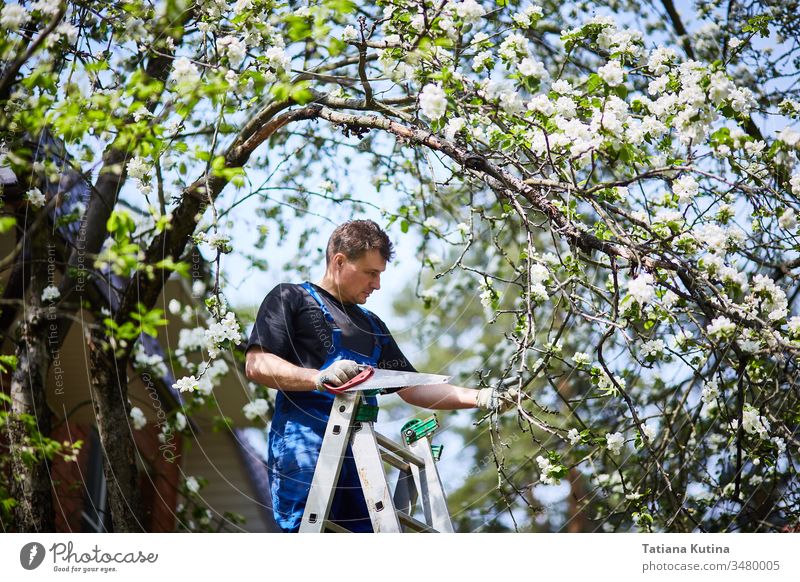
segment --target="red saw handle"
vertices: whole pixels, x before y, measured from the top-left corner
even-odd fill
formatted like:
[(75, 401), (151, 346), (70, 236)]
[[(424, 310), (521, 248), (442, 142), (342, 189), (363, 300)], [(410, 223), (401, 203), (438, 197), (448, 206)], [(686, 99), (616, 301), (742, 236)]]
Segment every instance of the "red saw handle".
[(324, 383), (325, 388), (329, 391), (335, 394), (338, 394), (348, 389), (360, 384), (370, 378), (374, 373), (374, 368), (370, 366), (367, 366), (358, 374), (340, 386), (333, 386), (327, 383)]

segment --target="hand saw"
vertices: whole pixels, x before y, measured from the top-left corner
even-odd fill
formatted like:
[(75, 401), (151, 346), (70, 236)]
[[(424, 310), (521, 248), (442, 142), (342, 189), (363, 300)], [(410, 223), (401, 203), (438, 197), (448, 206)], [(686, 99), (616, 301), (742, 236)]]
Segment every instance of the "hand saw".
[(328, 390), (335, 393), (365, 391), (374, 391), (379, 392), (391, 388), (397, 388), (420, 385), (446, 384), (451, 378), (450, 376), (411, 372), (376, 369), (371, 366), (366, 366), (360, 373), (340, 386), (324, 385)]

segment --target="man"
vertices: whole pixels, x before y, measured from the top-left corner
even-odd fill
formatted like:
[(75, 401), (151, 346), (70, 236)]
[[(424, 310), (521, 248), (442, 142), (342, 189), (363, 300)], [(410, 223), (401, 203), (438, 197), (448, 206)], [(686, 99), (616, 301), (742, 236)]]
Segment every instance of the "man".
[[(386, 233), (372, 220), (353, 220), (334, 229), (327, 246), (325, 275), (317, 284), (280, 284), (268, 293), (261, 306), (247, 347), (246, 372), (248, 379), (277, 389), (276, 408), (270, 429), (268, 462), (275, 520), (284, 531), (293, 532), (299, 528), (334, 396), (324, 385), (340, 386), (359, 372), (359, 364), (405, 371), (416, 371), (407, 360), (383, 322), (361, 306), (373, 292), (380, 289), (380, 277), (393, 255), (393, 247)], [(408, 403), (430, 409), (451, 409), (478, 408), (502, 412), (514, 404), (509, 398), (499, 399), (491, 388), (473, 389), (447, 384), (398, 388), (400, 397)], [(348, 447), (330, 512), (330, 519), (352, 531), (372, 531), (369, 517), (351, 451)], [(376, 404), (374, 395), (367, 403)]]

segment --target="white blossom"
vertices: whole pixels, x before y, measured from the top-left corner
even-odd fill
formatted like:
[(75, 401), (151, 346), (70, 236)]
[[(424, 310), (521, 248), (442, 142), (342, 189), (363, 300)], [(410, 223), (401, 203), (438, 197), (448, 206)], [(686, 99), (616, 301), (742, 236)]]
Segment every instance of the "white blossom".
[(63, 22), (57, 26), (54, 32), (54, 36), (63, 36), (65, 40), (69, 43), (73, 43), (77, 40), (78, 32), (78, 28), (68, 22)]
[(348, 41), (354, 41), (357, 37), (358, 33), (355, 27), (351, 25), (347, 25), (344, 29), (342, 33), (342, 39), (347, 42)]
[(800, 142), (800, 133), (789, 127), (787, 127), (778, 131), (777, 136), (779, 141), (783, 142), (786, 145), (791, 148), (797, 147)]
[(495, 292), (492, 285), (491, 280), (484, 280), (479, 286), (481, 291), (480, 296), (480, 300), (482, 304), (485, 308), (491, 308), (495, 296)]
[(649, 341), (643, 342), (640, 348), (641, 355), (645, 358), (650, 357), (657, 358), (661, 356), (665, 348), (665, 342), (660, 339), (655, 339)]
[(141, 158), (136, 156), (127, 163), (127, 168), (128, 176), (133, 179), (142, 180), (145, 178), (149, 178), (149, 174), (152, 168)]
[(591, 357), (589, 354), (582, 352), (575, 352), (572, 357), (572, 361), (579, 367), (587, 364), (591, 361)]
[(43, 303), (56, 300), (60, 298), (60, 293), (58, 288), (52, 285), (49, 285), (43, 289), (41, 299)]
[(613, 454), (619, 454), (624, 444), (624, 436), (619, 432), (612, 433), (606, 434), (607, 447), (609, 451)]
[(529, 275), (531, 283), (536, 284), (541, 284), (547, 282), (550, 278), (550, 272), (546, 266), (540, 263), (535, 263), (530, 267), (530, 271)]
[(524, 57), (529, 55), (528, 41), (526, 37), (518, 33), (512, 33), (505, 38), (498, 49), (498, 54), (506, 60), (514, 62), (520, 57)]
[(651, 72), (657, 75), (662, 75), (670, 70), (668, 66), (677, 56), (677, 54), (674, 49), (668, 48), (660, 47), (652, 51), (649, 57), (647, 65)]
[(289, 72), (291, 65), (291, 60), (285, 53), (284, 48), (277, 46), (272, 46), (266, 50), (265, 55), (269, 63), (278, 73), (285, 72)]
[[(575, 102), (572, 98), (565, 96), (561, 96), (556, 99), (554, 106), (556, 113), (557, 113), (566, 119), (574, 118), (577, 114), (577, 106)], [(588, 127), (579, 122), (575, 124), (561, 124), (559, 128), (568, 133), (573, 128), (586, 128), (588, 131)]]
[(166, 365), (162, 356), (158, 353), (148, 354), (144, 346), (141, 342), (136, 342), (133, 354), (133, 362), (136, 368), (140, 369), (149, 370), (161, 377), (166, 376), (168, 371)]
[(788, 301), (784, 290), (779, 287), (770, 277), (761, 274), (757, 274), (753, 277), (752, 294), (757, 302), (760, 298), (762, 310), (768, 313), (768, 318), (772, 321), (777, 321), (785, 318), (788, 314)]
[(251, 7), (252, 3), (252, 0), (237, 0), (234, 6), (233, 10), (236, 15), (240, 14)]
[(612, 87), (622, 84), (624, 79), (624, 73), (620, 61), (613, 60), (608, 63), (599, 69), (598, 73), (605, 83)]
[(555, 107), (550, 99), (545, 94), (538, 94), (531, 98), (527, 106), (530, 111), (537, 111), (542, 113), (547, 116), (551, 116), (555, 111)]
[(30, 15), (22, 5), (18, 4), (6, 4), (0, 13), (0, 27), (12, 31), (18, 29), (30, 20)]
[(691, 175), (684, 175), (677, 179), (672, 185), (674, 194), (676, 195), (681, 203), (687, 203), (692, 201), (697, 195), (699, 191), (699, 186), (696, 180)]
[(188, 476), (185, 481), (185, 485), (188, 491), (195, 494), (200, 490), (199, 484), (196, 478), (192, 476)]
[(229, 340), (237, 344), (242, 342), (240, 327), (233, 312), (227, 312), (221, 320), (212, 322), (204, 333), (205, 337), (206, 348), (211, 358), (216, 358), (219, 352), (219, 345), (224, 342)]
[(464, 0), (464, 1), (456, 4), (455, 7), (456, 14), (466, 23), (477, 23), (485, 14), (485, 10), (479, 3), (474, 0)]
[(759, 438), (763, 439), (767, 439), (769, 436), (768, 432), (770, 428), (770, 424), (768, 420), (758, 414), (758, 410), (749, 404), (745, 404), (743, 409), (742, 424), (745, 431), (749, 434), (758, 434)]
[(706, 405), (713, 404), (719, 396), (719, 391), (718, 384), (716, 380), (710, 380), (705, 382), (703, 387), (701, 396), (703, 401)]
[(418, 33), (422, 33), (425, 29), (425, 15), (420, 11), (415, 14), (410, 20), (409, 25)]
[(132, 407), (130, 412), (130, 416), (133, 427), (136, 430), (140, 430), (147, 424), (147, 420), (143, 412), (140, 408), (136, 407)]
[(513, 21), (521, 28), (529, 28), (539, 19), (543, 17), (543, 11), (541, 7), (536, 5), (529, 5), (522, 11), (512, 16)]
[(653, 287), (654, 280), (653, 276), (648, 273), (642, 273), (637, 277), (629, 281), (627, 286), (629, 295), (639, 304), (642, 306), (651, 301), (655, 296), (655, 291)]
[(530, 286), (530, 294), (532, 299), (536, 304), (540, 304), (548, 300), (549, 300), (549, 295), (544, 285), (540, 283), (532, 283)]
[(792, 193), (797, 196), (800, 196), (800, 173), (793, 175), (790, 180), (790, 185)]
[(61, 2), (58, 0), (38, 0), (32, 4), (31, 9), (32, 12), (39, 12), (45, 15), (49, 15), (54, 16), (59, 12)]
[(723, 228), (716, 224), (710, 223), (705, 223), (696, 227), (693, 234), (698, 241), (706, 245), (711, 252), (723, 254), (726, 248), (727, 236), (727, 232)]
[(797, 218), (796, 213), (794, 209), (788, 206), (781, 214), (778, 221), (781, 228), (788, 230), (794, 229), (797, 224)]
[(197, 380), (194, 375), (182, 378), (172, 385), (173, 388), (178, 390), (181, 392), (190, 391), (194, 391), (197, 387)]
[(521, 74), (527, 77), (532, 77), (540, 80), (549, 78), (549, 74), (543, 63), (532, 58), (526, 57), (519, 64), (519, 70)]
[(25, 196), (25, 200), (30, 204), (35, 207), (40, 208), (44, 206), (46, 201), (46, 198), (38, 188), (31, 188), (26, 192)]
[(200, 74), (196, 65), (189, 59), (185, 57), (179, 57), (173, 61), (172, 78), (180, 85), (192, 85), (196, 83), (200, 80)]
[(209, 362), (205, 361), (201, 363), (198, 369), (199, 377), (197, 381), (196, 392), (204, 396), (208, 396), (213, 390), (215, 385), (221, 377), (228, 373), (229, 367), (223, 359), (214, 359)]
[(216, 46), (218, 51), (223, 57), (227, 57), (231, 67), (237, 67), (244, 59), (246, 55), (246, 44), (234, 36), (228, 35), (217, 40)]
[(429, 119), (436, 120), (444, 116), (447, 108), (447, 101), (445, 92), (439, 84), (426, 84), (419, 97), (420, 109)]
[(475, 72), (479, 72), (488, 66), (488, 62), (491, 60), (492, 56), (491, 51), (485, 50), (476, 54), (474, 58), (473, 57), (472, 67)]
[(243, 411), (247, 419), (253, 420), (259, 417), (263, 417), (268, 411), (268, 402), (265, 400), (260, 398), (250, 402), (243, 407)]
[(184, 328), (179, 331), (178, 346), (180, 350), (186, 351), (200, 349), (205, 345), (205, 330), (201, 327), (194, 327), (196, 328), (188, 329)]
[(713, 319), (707, 329), (708, 336), (716, 337), (728, 337), (735, 331), (736, 325), (724, 316), (719, 316)]
[(179, 432), (186, 428), (187, 422), (186, 416), (181, 412), (177, 412), (174, 419), (174, 425), (175, 429)]
[(561, 79), (554, 82), (552, 85), (551, 89), (555, 92), (561, 95), (569, 95), (575, 92), (570, 82), (566, 80)]
[(449, 140), (453, 140), (458, 133), (464, 128), (466, 123), (464, 119), (460, 117), (456, 117), (449, 120), (444, 129), (445, 138)]
[(789, 333), (792, 337), (800, 337), (800, 316), (795, 315), (788, 320), (787, 325)]
[(618, 391), (617, 384), (624, 389), (626, 385), (626, 381), (621, 376), (614, 374), (613, 378), (603, 371), (603, 372), (597, 379), (598, 390), (602, 393), (607, 394), (616, 394)]
[(574, 446), (581, 442), (581, 437), (579, 431), (575, 428), (573, 428), (568, 431), (567, 436), (570, 440), (570, 444)]
[(553, 465), (549, 459), (541, 455), (536, 457), (536, 460), (540, 470), (540, 481), (545, 484), (550, 485), (556, 485), (560, 482), (560, 478), (551, 474), (560, 468), (558, 465)]

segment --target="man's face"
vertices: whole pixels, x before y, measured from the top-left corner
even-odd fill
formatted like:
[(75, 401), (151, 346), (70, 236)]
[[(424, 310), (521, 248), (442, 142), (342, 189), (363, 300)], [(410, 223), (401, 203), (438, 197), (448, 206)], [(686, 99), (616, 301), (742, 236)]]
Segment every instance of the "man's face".
[(332, 258), (332, 263), (334, 279), (340, 299), (345, 303), (351, 303), (364, 304), (371, 293), (376, 290), (380, 289), (380, 275), (386, 268), (386, 262), (377, 249), (371, 249), (358, 258), (351, 261), (344, 254), (338, 253)]

